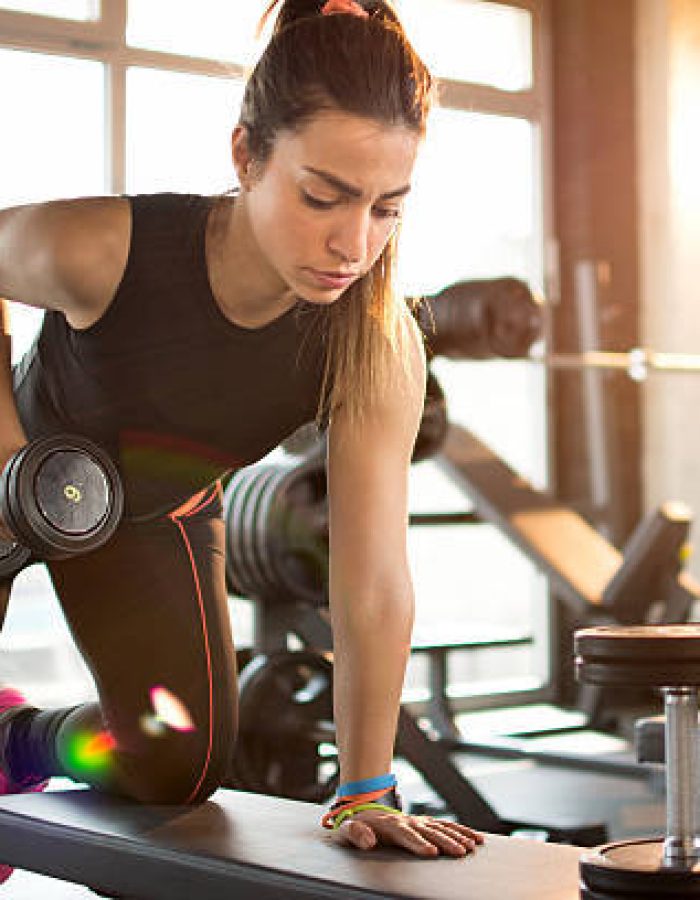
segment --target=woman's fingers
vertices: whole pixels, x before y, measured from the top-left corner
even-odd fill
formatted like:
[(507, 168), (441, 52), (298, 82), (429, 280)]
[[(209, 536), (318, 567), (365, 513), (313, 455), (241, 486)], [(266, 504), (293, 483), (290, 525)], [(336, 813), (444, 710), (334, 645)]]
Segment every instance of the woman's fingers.
[(476, 846), (475, 840), (468, 836), (446, 828), (440, 823), (435, 820), (425, 820), (415, 822), (412, 827), (426, 839), (432, 843), (445, 854), (453, 856), (463, 856), (475, 850)]
[(371, 849), (379, 844), (398, 846), (419, 856), (434, 857), (441, 852), (447, 855), (460, 857), (474, 851), (477, 845), (483, 843), (483, 836), (468, 827), (451, 822), (420, 816), (397, 815), (371, 811), (365, 811), (345, 821), (338, 831), (340, 837), (359, 849)]
[(343, 824), (340, 829), (340, 833), (349, 840), (352, 844), (360, 849), (368, 850), (377, 845), (377, 838), (372, 828), (359, 820), (354, 820), (350, 819)]
[(484, 835), (481, 833), (461, 824), (447, 820), (443, 820), (431, 819), (432, 822), (437, 822), (441, 826), (456, 834), (469, 839), (476, 844), (484, 844)]

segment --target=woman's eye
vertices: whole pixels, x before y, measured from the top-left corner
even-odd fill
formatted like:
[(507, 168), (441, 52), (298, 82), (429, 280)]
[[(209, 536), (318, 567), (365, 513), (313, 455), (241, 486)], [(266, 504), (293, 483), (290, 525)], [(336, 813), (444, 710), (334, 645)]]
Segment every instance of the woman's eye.
[(375, 215), (383, 219), (399, 219), (402, 212), (401, 208), (374, 207), (374, 211)]
[(334, 206), (336, 201), (332, 200), (323, 200), (312, 195), (305, 191), (302, 191), (302, 196), (305, 202), (311, 207), (317, 209), (330, 209)]

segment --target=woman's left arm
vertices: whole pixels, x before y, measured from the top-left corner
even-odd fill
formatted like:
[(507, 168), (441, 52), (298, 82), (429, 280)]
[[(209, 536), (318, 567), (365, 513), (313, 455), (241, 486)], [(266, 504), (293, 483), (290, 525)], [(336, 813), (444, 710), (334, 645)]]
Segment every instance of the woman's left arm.
[[(401, 693), (409, 652), (414, 613), (414, 599), (407, 554), (408, 470), (423, 407), (425, 380), (425, 364), (422, 341), (413, 323), (409, 323), (409, 366), (405, 376), (398, 377), (377, 408), (368, 410), (360, 423), (348, 423), (340, 412), (334, 416), (329, 432), (328, 461), (330, 524), (330, 606), (334, 640), (334, 709), (342, 784), (390, 773)], [(399, 816), (372, 809), (357, 813), (341, 825), (339, 833), (356, 846), (367, 849), (380, 842), (400, 845), (420, 855), (433, 855), (440, 851), (463, 856), (480, 838), (468, 828), (423, 817)]]

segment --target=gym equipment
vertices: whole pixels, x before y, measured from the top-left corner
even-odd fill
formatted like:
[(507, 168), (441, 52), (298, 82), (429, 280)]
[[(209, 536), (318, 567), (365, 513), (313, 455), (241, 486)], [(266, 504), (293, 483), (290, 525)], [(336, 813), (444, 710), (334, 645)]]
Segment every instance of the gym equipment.
[[(318, 606), (325, 605), (328, 573), (328, 524), (325, 455), (317, 435), (305, 431), (292, 442), (292, 449), (308, 448), (310, 454), (299, 462), (273, 464), (264, 463), (244, 468), (234, 473), (227, 485), (224, 496), (227, 541), (226, 566), (228, 586), (231, 593), (242, 596), (279, 592), (294, 600)], [(435, 376), (429, 371), (424, 411), (413, 454), (413, 462), (424, 460), (438, 452), (446, 437), (448, 425), (445, 397)]]
[(627, 897), (675, 898), (700, 895), (700, 841), (697, 818), (698, 780), (698, 691), (700, 687), (700, 625), (685, 624), (672, 626), (601, 626), (577, 631), (574, 639), (576, 671), (579, 678), (588, 683), (615, 687), (633, 685), (660, 688), (663, 694), (666, 720), (665, 739), (667, 826), (665, 839), (621, 842), (604, 846), (581, 858), (582, 897), (586, 900), (610, 900)]
[(545, 353), (537, 351), (531, 352), (528, 358), (531, 362), (541, 364), (551, 369), (581, 371), (589, 370), (620, 371), (626, 373), (633, 381), (643, 381), (651, 371), (695, 373), (700, 372), (700, 357), (696, 354), (657, 351), (649, 348), (638, 347), (627, 351), (615, 351), (593, 350), (574, 353)]
[(281, 650), (268, 657), (262, 654), (254, 657), (243, 669), (239, 681), (238, 732), (232, 770), (233, 782), (245, 785), (247, 790), (310, 802), (323, 802), (333, 796), (338, 783), (338, 766), (333, 719), (332, 692), (332, 665), (327, 656), (311, 650), (293, 651)]
[[(690, 512), (683, 504), (666, 503), (641, 522), (621, 552), (613, 546), (578, 513), (527, 482), (468, 430), (452, 422), (438, 464), (466, 494), (480, 520), (492, 523), (548, 577), (557, 597), (567, 604), (578, 619), (625, 623), (660, 622), (670, 623), (687, 621), (693, 604), (700, 598), (700, 584), (682, 569), (690, 525)], [(522, 758), (576, 769), (644, 777), (646, 771), (627, 754), (609, 755), (604, 758), (551, 749), (532, 749), (530, 735), (507, 735), (483, 739), (462, 734), (455, 725), (445, 691), (431, 699), (431, 720), (442, 740), (453, 749), (515, 759)], [(582, 728), (597, 728), (604, 721), (605, 695), (601, 686), (583, 686), (577, 705), (587, 718)], [(558, 730), (561, 734), (571, 734), (575, 729)]]
[(263, 464), (242, 469), (233, 475), (224, 492), (224, 504), (226, 524), (226, 571), (230, 592), (242, 596), (279, 591), (294, 599), (317, 606), (325, 603), (328, 561), (328, 521), (326, 505), (327, 490), (324, 457), (320, 454), (316, 454), (298, 465)]
[(0, 542), (0, 579), (11, 578), (33, 559), (59, 559), (98, 548), (109, 539), (119, 524), (123, 509), (123, 494), (118, 473), (109, 456), (99, 447), (87, 439), (70, 435), (56, 435), (32, 441), (19, 450), (8, 462), (0, 477), (0, 518), (16, 540), (12, 543)]
[[(476, 512), (411, 516), (411, 523), (426, 525), (453, 522), (489, 521), (497, 525), (543, 569), (579, 617), (637, 622), (653, 615), (664, 621), (682, 620), (699, 594), (693, 580), (680, 570), (690, 522), (686, 508), (668, 504), (642, 523), (622, 553), (614, 548), (579, 516), (525, 482), (471, 434), (451, 424), (441, 463), (475, 504)], [(430, 723), (427, 731), (405, 706), (400, 713), (396, 752), (410, 762), (461, 821), (489, 831), (507, 834), (520, 827), (544, 827), (552, 838), (590, 845), (606, 840), (601, 823), (585, 823), (566, 832), (538, 822), (516, 822), (502, 818), (461, 774), (449, 754), (465, 750), (498, 757), (525, 758), (545, 764), (647, 778), (647, 770), (624, 755), (586, 756), (570, 752), (531, 749), (526, 736), (476, 739), (461, 734), (457, 729), (447, 695), (446, 652), (528, 643), (530, 635), (472, 635), (466, 640), (426, 640), (415, 642), (411, 652), (428, 654), (432, 695), (424, 711)], [(251, 596), (255, 603), (254, 651), (269, 656), (287, 649), (290, 633), (307, 648), (330, 649), (332, 641), (323, 591), (317, 590), (313, 605), (303, 601), (300, 591), (286, 591), (269, 582), (258, 582)], [(266, 746), (271, 752), (261, 780), (239, 771), (232, 785), (295, 797), (306, 796), (331, 797), (331, 780), (312, 780), (320, 768), (321, 744), (332, 748), (333, 732), (311, 704), (305, 711), (297, 704), (298, 725), (311, 740), (299, 745), (299, 755), (293, 766), (278, 753), (276, 763), (281, 775), (273, 777), (276, 748), (284, 746), (285, 736), (281, 732), (274, 739), (274, 718), (270, 716), (262, 726), (267, 731)], [(316, 490), (294, 493), (295, 501), (311, 498), (311, 510), (299, 511), (302, 520), (315, 522), (317, 542), (325, 540), (327, 524), (320, 456), (299, 465), (299, 478), (307, 478), (305, 465), (315, 466)], [(587, 728), (599, 712), (601, 697), (596, 691), (580, 703), (592, 707)], [(237, 525), (230, 521), (234, 510), (229, 502), (226, 526), (243, 532), (253, 520), (245, 515)], [(262, 660), (256, 676), (263, 678), (266, 664)], [(276, 690), (272, 674), (266, 690)], [(281, 684), (281, 695), (289, 696), (289, 687)], [(255, 717), (256, 703), (245, 704)], [(245, 702), (245, 680), (240, 695)], [(297, 780), (301, 772), (309, 781)]]
[(91, 791), (77, 790), (0, 797), (0, 855), (8, 864), (93, 887), (103, 893), (147, 900), (256, 900), (366, 900), (373, 898), (390, 900), (465, 900), (573, 900), (577, 893), (577, 868), (580, 848), (493, 836), (471, 856), (459, 859), (418, 860), (399, 850), (379, 849), (366, 853), (340, 847), (318, 826), (323, 809), (316, 805), (227, 790), (218, 790), (208, 802), (196, 807), (146, 807)]
[(447, 436), (448, 426), (446, 399), (440, 383), (429, 367), (427, 375), (426, 393), (423, 413), (412, 456), (412, 463), (420, 462), (435, 456), (440, 450)]
[(462, 487), (480, 517), (496, 526), (549, 577), (558, 595), (578, 615), (590, 615), (593, 610), (621, 623), (640, 623), (653, 614), (657, 621), (678, 622), (686, 619), (693, 603), (700, 598), (700, 585), (688, 573), (681, 571), (690, 522), (690, 511), (682, 504), (666, 503), (641, 523), (621, 552), (594, 529), (583, 517), (548, 494), (533, 487), (472, 433), (459, 425), (451, 424), (439, 463), (452, 480)]
[[(332, 708), (332, 684), (327, 654), (333, 644), (328, 611), (270, 595), (254, 598), (255, 606), (256, 655), (240, 674), (240, 739), (233, 759), (231, 779), (227, 786), (296, 799), (314, 797), (320, 801), (332, 798), (337, 774), (334, 727), (328, 716)], [(522, 829), (545, 829), (551, 840), (588, 846), (598, 845), (608, 837), (604, 826), (596, 822), (558, 828), (533, 820), (524, 821), (504, 818), (485, 800), (459, 770), (442, 740), (424, 728), (405, 706), (400, 707), (395, 753), (413, 765), (461, 823), (505, 836)], [(530, 636), (501, 634), (484, 632), (462, 641), (450, 636), (449, 646), (467, 650), (527, 643)], [(412, 651), (443, 654), (449, 641), (419, 640), (412, 645)], [(289, 634), (304, 646), (305, 650), (287, 652)], [(298, 683), (296, 657), (302, 670), (301, 693), (289, 703)], [(245, 671), (252, 666), (250, 679)]]
[(425, 303), (416, 305), (414, 314), (426, 338), (429, 355), (455, 359), (523, 358), (527, 354), (534, 342), (540, 338), (543, 330), (543, 306), (533, 295), (525, 283), (513, 277), (458, 282), (427, 298)]

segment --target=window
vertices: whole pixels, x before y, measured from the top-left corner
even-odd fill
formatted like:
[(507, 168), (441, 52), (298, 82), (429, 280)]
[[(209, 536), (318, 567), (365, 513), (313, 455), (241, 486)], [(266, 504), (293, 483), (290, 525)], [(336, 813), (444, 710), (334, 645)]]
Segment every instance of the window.
[(1, 0), (0, 9), (23, 12), (68, 19), (86, 21), (96, 17), (96, 0)]
[(233, 173), (230, 150), (230, 138), (242, 97), (242, 82), (187, 73), (133, 68), (127, 72), (127, 151), (126, 184), (129, 193), (177, 190), (216, 194), (232, 187)]
[(492, 86), (507, 91), (517, 91), (531, 88), (533, 76), (532, 47), (532, 16), (529, 10), (499, 3), (485, 2), (481, 0), (399, 0), (398, 7), (406, 28), (417, 50), (439, 77)]
[[(11, 124), (0, 144), (0, 169), (5, 175), (0, 182), (0, 207), (54, 198), (104, 193), (105, 187), (104, 147), (104, 66), (96, 62), (35, 53), (0, 49), (0, 84), (21, 85), (21, 89), (0, 92), (0, 121)], [(41, 320), (40, 311), (16, 303), (12, 309), (13, 357), (16, 361), (29, 346)]]
[(256, 50), (256, 28), (265, 4), (246, 0), (199, 0), (195, 2), (174, 2), (170, 0), (129, 0), (126, 40), (131, 46), (198, 57), (206, 57), (248, 64), (253, 60)]

